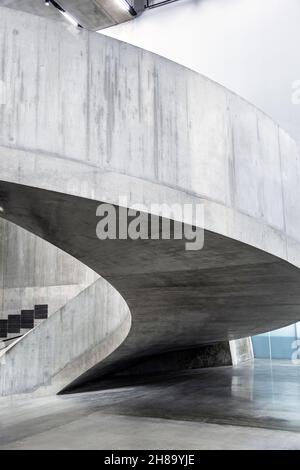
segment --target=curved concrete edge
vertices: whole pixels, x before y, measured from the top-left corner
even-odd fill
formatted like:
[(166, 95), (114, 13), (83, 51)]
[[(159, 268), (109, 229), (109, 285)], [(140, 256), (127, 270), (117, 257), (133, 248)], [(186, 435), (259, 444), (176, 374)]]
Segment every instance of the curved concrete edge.
[[(299, 242), (299, 222), (297, 212), (300, 202), (300, 190), (297, 183), (300, 176), (299, 158), (296, 145), (268, 116), (233, 93), (205, 77), (175, 63), (149, 52), (107, 37), (87, 32), (72, 34), (64, 25), (3, 8), (3, 20), (8, 36), (0, 35), (0, 40), (7, 63), (3, 79), (6, 86), (6, 101), (1, 109), (4, 124), (0, 140), (6, 161), (5, 151), (24, 151), (24, 161), (14, 169), (20, 177), (20, 184), (36, 185), (22, 180), (23, 167), (28, 164), (33, 172), (38, 168), (36, 186), (43, 187), (43, 179), (53, 180), (51, 190), (68, 192), (72, 186), (73, 176), (71, 171), (62, 176), (55, 168), (55, 160), (45, 167), (27, 157), (27, 150), (37, 156), (42, 154), (63, 159), (85, 162), (90, 169), (90, 178), (86, 178), (86, 188), (82, 185), (76, 195), (86, 197), (84, 193), (94, 179), (92, 169), (96, 167), (103, 173), (110, 172), (136, 178), (179, 190), (232, 209), (233, 213), (244, 214)], [(298, 257), (298, 249), (288, 242), (284, 259)], [(110, 197), (107, 192), (96, 198), (103, 201)], [(15, 72), (19, 78), (14, 81), (8, 80)], [(58, 177), (64, 185), (59, 188), (55, 180)], [(15, 63), (19, 63), (19, 71), (15, 69)], [(27, 43), (32, 44), (32, 49), (28, 50)]]
[(120, 193), (128, 202), (128, 206), (142, 203), (149, 207), (153, 204), (160, 204), (164, 210), (163, 204), (204, 204), (204, 225), (205, 229), (248, 244), (287, 261), (300, 268), (300, 243), (297, 239), (297, 233), (293, 233), (295, 238), (289, 237), (286, 232), (266, 223), (263, 219), (259, 219), (216, 201), (187, 191), (182, 188), (178, 188), (148, 180), (111, 171), (105, 171), (84, 162), (63, 158), (50, 154), (13, 149), (0, 146), (0, 180), (67, 194), (118, 205), (120, 200)]
[(127, 305), (122, 297), (108, 282), (100, 278), (55, 313), (46, 321), (33, 330), (27, 333), (23, 340), (16, 343), (0, 356), (0, 396), (6, 396), (10, 395), (15, 397), (22, 394), (31, 395), (41, 395), (57, 393), (80, 375), (108, 356), (111, 352), (115, 351), (128, 335), (131, 325), (131, 315)]
[[(119, 194), (130, 195), (130, 185), (134, 185), (132, 198), (139, 202), (144, 202), (143, 198), (151, 200), (150, 187), (153, 191), (153, 198), (163, 201), (171, 196), (169, 189), (182, 193), (179, 200), (203, 198), (207, 203), (207, 229), (254, 245), (299, 266), (299, 245), (300, 163), (296, 144), (271, 118), (235, 94), (205, 77), (180, 65), (152, 53), (108, 37), (84, 31), (73, 33), (62, 24), (4, 8), (2, 12), (5, 35), (0, 33), (0, 45), (7, 63), (3, 76), (6, 93), (1, 112), (4, 123), (0, 139), (1, 150), (0, 179), (103, 201), (114, 202)], [(16, 73), (17, 80), (9, 80)], [(165, 189), (157, 189), (156, 184)]]

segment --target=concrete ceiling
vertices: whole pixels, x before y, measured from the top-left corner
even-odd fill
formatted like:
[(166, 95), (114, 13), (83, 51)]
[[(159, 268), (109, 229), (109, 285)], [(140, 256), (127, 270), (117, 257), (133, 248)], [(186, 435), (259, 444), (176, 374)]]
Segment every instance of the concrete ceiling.
[[(131, 14), (122, 7), (120, 0), (58, 0), (58, 4), (66, 11), (72, 15), (82, 26), (90, 30), (95, 31), (106, 28), (110, 26), (128, 21), (134, 18)], [(0, 6), (14, 9), (60, 21), (67, 21), (59, 11), (59, 10), (52, 5), (46, 6), (44, 0), (0, 0)], [(141, 12), (144, 8), (144, 0), (127, 0), (135, 8), (136, 12)]]

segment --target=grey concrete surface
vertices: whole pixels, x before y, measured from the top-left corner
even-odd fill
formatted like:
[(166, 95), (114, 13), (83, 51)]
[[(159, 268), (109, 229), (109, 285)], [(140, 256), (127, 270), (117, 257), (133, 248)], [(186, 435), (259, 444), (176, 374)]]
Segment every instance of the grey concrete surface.
[(81, 263), (52, 245), (17, 226), (2, 219), (0, 223), (0, 318), (6, 318), (10, 314), (18, 314), (23, 309), (32, 309), (35, 304), (49, 304), (49, 315), (51, 315), (89, 285), (93, 283), (97, 278), (96, 274)]
[[(285, 325), (299, 319), (298, 287), (300, 259), (299, 238), (300, 168), (296, 144), (267, 116), (234, 94), (202, 76), (153, 54), (96, 34), (69, 28), (65, 25), (4, 8), (1, 12), (3, 26), (0, 31), (1, 69), (3, 100), (1, 107), (0, 168), (2, 216), (17, 223), (68, 252), (101, 274), (119, 290), (128, 303), (134, 322), (128, 341), (110, 356), (116, 364), (139, 351), (139, 355), (170, 348), (170, 325), (172, 325), (172, 347), (179, 348), (201, 343), (242, 337)], [(99, 201), (119, 204), (119, 195), (128, 198), (129, 203), (205, 203), (205, 249), (195, 254), (184, 251), (181, 243), (121, 242), (99, 244), (95, 237), (95, 211)]]
[(0, 353), (0, 395), (29, 393), (38, 395), (56, 393), (83, 373), (102, 360), (119, 346), (127, 335), (130, 328), (131, 319), (128, 307), (124, 300), (107, 282), (100, 278), (93, 284), (72, 299), (49, 318), (31, 331), (19, 341)]
[[(203, 250), (186, 251), (185, 240), (152, 240), (111, 239), (99, 240), (96, 234), (97, 217), (96, 212), (100, 202), (11, 183), (0, 182), (1, 197), (5, 202), (5, 211), (1, 216), (27, 229), (75, 257), (107, 280), (125, 300), (129, 307), (132, 319), (130, 332), (118, 348), (71, 384), (71, 388), (92, 381), (97, 381), (104, 375), (120, 369), (143, 357), (175, 349), (184, 349), (243, 337), (283, 326), (294, 322), (299, 317), (300, 297), (299, 290), (300, 270), (285, 261), (238, 241), (206, 231)], [(7, 355), (0, 386), (3, 394), (12, 393), (17, 383), (19, 388), (28, 386), (24, 379), (11, 378), (19, 369), (30, 370), (31, 358), (19, 353), (17, 344)], [(47, 366), (40, 374), (48, 374)], [(21, 358), (17, 369), (17, 357)]]
[[(195, 348), (184, 350), (174, 350), (161, 354), (155, 354), (140, 361), (135, 361), (135, 364), (131, 367), (126, 368), (111, 377), (113, 381), (117, 377), (126, 377), (130, 380), (136, 380), (139, 376), (143, 380), (150, 376), (178, 371), (214, 367), (233, 365), (229, 342), (225, 341), (212, 344), (199, 346)], [(99, 389), (100, 383), (94, 384), (95, 389)], [(101, 388), (105, 387), (104, 381), (101, 381)], [(89, 389), (92, 387), (89, 384)]]
[[(134, 18), (130, 13), (123, 8), (118, 0), (59, 0), (57, 3), (69, 13), (84, 27), (90, 30), (96, 31), (114, 25), (131, 20)], [(62, 16), (58, 10), (51, 5), (45, 6), (44, 0), (39, 1), (35, 0), (0, 0), (0, 7), (6, 7), (33, 14), (55, 20), (68, 23), (68, 21)], [(129, 0), (129, 4), (135, 7), (137, 13), (143, 10), (141, 0)]]
[(113, 388), (106, 391), (38, 399), (26, 399), (18, 400), (0, 399), (0, 449), (186, 449), (300, 449), (299, 380), (299, 367), (285, 364), (257, 363), (244, 367), (210, 369), (156, 378), (149, 382)]
[[(127, 196), (130, 203), (169, 202), (205, 202), (206, 217), (205, 228), (255, 246), (299, 265), (299, 233), (298, 228), (300, 192), (297, 182), (300, 170), (297, 147), (293, 140), (268, 117), (251, 105), (222, 87), (200, 75), (163, 58), (121, 42), (95, 34), (68, 28), (64, 25), (8, 9), (2, 9), (3, 27), (0, 32), (1, 54), (1, 74), (6, 100), (1, 106), (0, 167), (2, 180), (29, 185), (117, 204), (120, 196)], [(28, 42), (33, 46), (28, 51)]]

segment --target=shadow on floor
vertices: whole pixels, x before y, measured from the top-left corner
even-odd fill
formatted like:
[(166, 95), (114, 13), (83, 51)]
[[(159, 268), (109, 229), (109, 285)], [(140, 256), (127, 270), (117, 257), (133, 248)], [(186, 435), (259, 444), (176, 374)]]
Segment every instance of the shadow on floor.
[[(114, 397), (123, 395), (123, 399), (111, 403), (106, 403), (103, 410), (105, 413), (132, 416), (195, 421), (295, 431), (300, 431), (300, 367), (284, 361), (255, 360), (236, 367), (225, 367), (195, 370), (143, 378), (139, 377), (135, 378), (118, 378), (105, 381), (101, 384), (102, 393), (114, 389)], [(130, 389), (131, 393), (126, 397), (125, 391)], [(79, 394), (78, 399), (83, 398), (85, 394)]]
[[(7, 448), (108, 448), (162, 448), (190, 448), (234, 448), (300, 448), (300, 367), (287, 362), (256, 360), (236, 367), (225, 367), (195, 370), (148, 378), (144, 380), (125, 382), (128, 378), (108, 383), (105, 390), (40, 398), (0, 399), (0, 448)], [(277, 431), (293, 431), (292, 434)], [(210, 436), (215, 436), (214, 442)]]

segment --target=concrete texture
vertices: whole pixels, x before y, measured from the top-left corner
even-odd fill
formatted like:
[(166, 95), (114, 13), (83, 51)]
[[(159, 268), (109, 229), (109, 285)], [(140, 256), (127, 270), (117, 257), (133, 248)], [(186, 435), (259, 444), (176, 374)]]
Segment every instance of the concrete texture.
[(235, 365), (252, 360), (254, 357), (252, 342), (251, 338), (249, 337), (247, 338), (241, 338), (234, 341), (231, 341), (229, 345), (230, 347), (231, 356), (232, 364)]
[[(299, 162), (296, 144), (267, 116), (237, 96), (200, 75), (160, 57), (115, 40), (84, 31), (71, 30), (64, 25), (7, 9), (2, 9), (3, 26), (0, 41), (2, 48), (1, 76), (5, 86), (6, 104), (1, 105), (1, 176), (4, 180), (118, 204), (120, 195), (127, 196), (130, 203), (169, 202), (205, 202), (206, 217), (205, 228), (255, 246), (299, 265), (298, 206), (299, 193), (298, 186)], [(28, 51), (27, 43), (33, 45)]]
[[(57, 3), (75, 18), (79, 24), (88, 29), (95, 31), (133, 19), (134, 17), (120, 5), (119, 0), (59, 0)], [(53, 5), (45, 6), (45, 1), (29, 0), (0, 0), (0, 7), (6, 7), (48, 18), (54, 20), (69, 23)], [(139, 12), (143, 10), (143, 2), (140, 0), (129, 0), (128, 2)]]
[(281, 363), (258, 362), (244, 366), (202, 370), (154, 378), (148, 382), (112, 388), (106, 391), (38, 399), (0, 400), (0, 449), (179, 449), (300, 449), (299, 378), (299, 367)]
[[(132, 359), (153, 353), (242, 337), (286, 325), (299, 319), (300, 311), (298, 287), (300, 259), (299, 238), (299, 158), (296, 145), (270, 118), (237, 96), (200, 75), (155, 55), (108, 38), (8, 9), (1, 9), (3, 27), (0, 32), (1, 70), (5, 100), (1, 106), (0, 163), (0, 203), (5, 209), (1, 216), (27, 229), (66, 251), (106, 278), (123, 295), (132, 313), (132, 327), (126, 341), (97, 368), (90, 370), (83, 380), (95, 380), (110, 369)], [(119, 204), (119, 195), (128, 198), (128, 203), (205, 203), (205, 247), (201, 252), (186, 252), (182, 241), (116, 241), (100, 243), (95, 234), (96, 208), (100, 201)]]
[(97, 277), (95, 273), (81, 263), (52, 245), (17, 226), (11, 223), (1, 219), (0, 224), (0, 318), (6, 319), (9, 314), (18, 314), (23, 309), (32, 309), (35, 304), (49, 304), (49, 316), (68, 302), (72, 298), (95, 281)]
[(105, 280), (99, 279), (94, 284), (87, 288), (49, 318), (8, 349), (0, 354), (0, 394), (4, 395), (39, 392), (37, 394), (56, 393), (83, 373), (102, 360), (119, 346), (128, 334), (131, 322), (129, 310), (124, 300)]
[[(300, 270), (285, 261), (236, 240), (206, 231), (204, 247), (198, 251), (185, 251), (185, 240), (119, 240), (98, 240), (96, 233), (97, 218), (95, 213), (100, 202), (11, 183), (0, 182), (1, 197), (5, 202), (4, 217), (41, 237), (70, 254), (102, 276), (115, 288), (110, 295), (112, 299), (121, 294), (130, 309), (131, 317), (131, 328), (119, 347), (100, 362), (98, 356), (94, 358), (93, 367), (71, 383), (71, 389), (81, 387), (87, 382), (98, 381), (106, 374), (114, 372), (148, 356), (178, 349), (186, 349), (216, 342), (232, 340), (292, 323), (299, 317), (300, 297), (299, 290)], [(30, 369), (31, 357), (19, 352), (21, 341), (6, 356), (5, 366), (1, 370), (1, 393), (7, 394), (23, 390), (28, 392), (36, 379), (38, 384), (46, 384), (44, 379), (37, 379), (36, 372)], [(62, 386), (62, 382), (56, 383), (51, 370), (51, 360), (54, 350), (43, 353), (50, 361), (37, 376), (54, 380), (53, 386)], [(23, 375), (12, 381), (14, 374), (19, 375), (18, 371), (28, 370), (31, 378), (29, 384)], [(90, 299), (90, 307), (94, 305), (95, 292), (82, 293)], [(112, 306), (111, 314), (117, 319), (117, 310)], [(57, 340), (53, 329), (53, 350)], [(87, 310), (78, 305), (79, 313)], [(73, 348), (74, 341), (70, 337), (69, 342)], [(96, 310), (102, 304), (100, 298)], [(81, 322), (86, 317), (80, 315)], [(34, 350), (28, 343), (27, 348)]]
[[(155, 354), (143, 360), (137, 361), (135, 365), (126, 369), (126, 368), (113, 376), (114, 378), (119, 377), (128, 377), (130, 381), (139, 377), (147, 378), (156, 374), (163, 374), (175, 371), (213, 367), (232, 365), (232, 360), (229, 342), (221, 342), (210, 345), (203, 345), (199, 347), (186, 350), (178, 350), (156, 355)], [(95, 382), (94, 387), (99, 390), (100, 384)], [(105, 386), (101, 380), (101, 387)], [(91, 386), (89, 385), (89, 390)]]
[(174, 2), (163, 8), (149, 10), (132, 22), (121, 24), (100, 32), (172, 60), (210, 78), (236, 93), (266, 112), (300, 144), (300, 66), (299, 53), (300, 33), (299, 29), (300, 15), (300, 5), (298, 0), (225, 0), (184, 0)]

